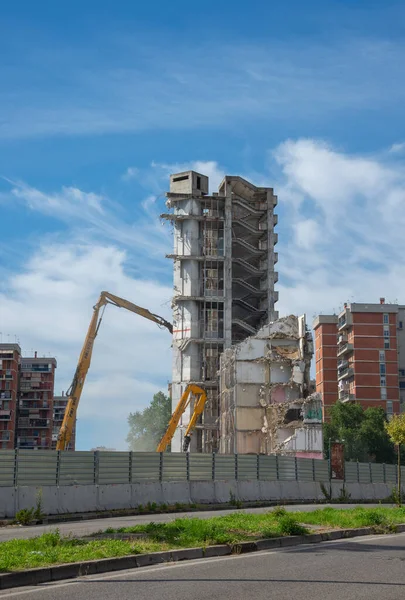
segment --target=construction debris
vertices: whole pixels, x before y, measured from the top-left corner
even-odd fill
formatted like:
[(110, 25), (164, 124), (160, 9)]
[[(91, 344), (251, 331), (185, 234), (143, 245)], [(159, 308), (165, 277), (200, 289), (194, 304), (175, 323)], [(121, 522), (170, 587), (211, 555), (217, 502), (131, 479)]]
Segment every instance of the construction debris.
[(221, 453), (253, 453), (270, 454), (275, 453), (303, 457), (322, 458), (322, 400), (320, 394), (311, 393), (310, 367), (313, 354), (313, 342), (311, 333), (306, 326), (305, 317), (291, 315), (265, 325), (254, 335), (224, 351), (220, 361), (220, 409)]

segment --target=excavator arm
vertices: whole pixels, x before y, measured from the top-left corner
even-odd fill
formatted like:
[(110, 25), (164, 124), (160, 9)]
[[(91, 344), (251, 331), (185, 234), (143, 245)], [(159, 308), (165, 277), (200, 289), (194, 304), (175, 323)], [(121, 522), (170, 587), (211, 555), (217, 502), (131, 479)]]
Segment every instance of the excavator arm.
[(167, 448), (171, 441), (182, 416), (191, 401), (191, 395), (193, 394), (196, 398), (193, 413), (186, 431), (183, 446), (183, 451), (187, 451), (191, 440), (191, 436), (199, 416), (203, 411), (206, 400), (206, 393), (200, 386), (193, 384), (189, 384), (184, 391), (174, 412), (169, 422), (168, 427), (157, 448), (156, 452), (164, 452)]
[(71, 438), (76, 418), (77, 410), (88, 371), (90, 366), (94, 342), (101, 324), (102, 318), (99, 313), (108, 303), (128, 310), (156, 323), (158, 326), (167, 328), (172, 334), (172, 325), (168, 321), (144, 308), (136, 305), (126, 300), (105, 291), (100, 294), (98, 302), (93, 308), (93, 313), (72, 383), (68, 391), (68, 401), (63, 421), (59, 432), (56, 450), (67, 450)]

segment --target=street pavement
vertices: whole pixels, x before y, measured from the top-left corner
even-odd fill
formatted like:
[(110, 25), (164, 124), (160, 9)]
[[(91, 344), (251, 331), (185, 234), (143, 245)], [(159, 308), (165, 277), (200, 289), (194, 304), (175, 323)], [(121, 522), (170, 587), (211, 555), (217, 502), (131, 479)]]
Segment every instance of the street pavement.
[[(0, 542), (6, 541), (12, 539), (25, 539), (34, 537), (58, 529), (62, 535), (73, 535), (77, 537), (81, 537), (110, 528), (118, 528), (132, 526), (138, 524), (153, 522), (170, 522), (177, 518), (197, 518), (207, 519), (213, 517), (226, 515), (234, 513), (237, 509), (226, 510), (204, 511), (185, 513), (156, 514), (116, 517), (82, 521), (24, 527), (16, 526), (0, 527)], [(331, 505), (320, 505), (308, 504), (306, 505), (295, 505), (285, 506), (286, 510), (293, 512), (300, 511), (308, 512), (316, 509), (325, 507)], [(263, 508), (257, 508), (239, 509), (240, 512), (256, 513), (264, 513), (273, 509), (270, 506)], [(360, 505), (340, 504), (338, 505), (332, 505), (336, 508), (352, 508)], [(367, 504), (368, 507), (379, 506), (378, 504)]]
[(80, 600), (164, 600), (217, 600), (222, 599), (243, 600), (249, 599), (260, 600), (363, 600), (403, 600), (405, 596), (405, 534), (385, 536), (373, 536), (301, 546), (289, 549), (210, 559), (123, 571), (52, 584), (46, 584), (33, 588), (22, 588), (0, 592), (0, 600), (11, 598), (18, 600)]

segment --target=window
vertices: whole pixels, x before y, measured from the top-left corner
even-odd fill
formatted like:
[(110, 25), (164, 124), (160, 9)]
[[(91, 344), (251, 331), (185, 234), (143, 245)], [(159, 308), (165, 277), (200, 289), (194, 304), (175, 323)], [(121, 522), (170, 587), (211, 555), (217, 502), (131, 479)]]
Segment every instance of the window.
[(399, 385), (400, 389), (405, 389), (405, 382), (399, 382)]
[(379, 353), (379, 361), (381, 362), (385, 362), (385, 350), (380, 350)]
[(399, 329), (403, 329), (403, 321), (399, 321)]
[(181, 176), (175, 177), (173, 178), (173, 182), (177, 182), (184, 181), (189, 179), (189, 176), (187, 175), (183, 176)]
[(199, 191), (201, 188), (201, 177), (197, 176), (196, 179), (196, 186)]
[(382, 387), (381, 390), (381, 399), (386, 400), (387, 398), (387, 389), (386, 387)]
[(405, 377), (405, 369), (400, 369), (399, 372), (400, 377)]
[(386, 386), (386, 377), (384, 376), (383, 375), (380, 379), (380, 384), (383, 388), (384, 387)]
[(385, 363), (380, 363), (380, 375), (385, 375), (386, 373), (386, 367)]
[(389, 314), (384, 314), (383, 317), (383, 323), (385, 324), (389, 324)]
[(393, 414), (393, 402), (389, 400), (387, 400), (386, 405), (386, 410), (387, 416), (392, 416)]
[(386, 338), (390, 336), (389, 327), (390, 326), (384, 325), (384, 337)]
[(390, 348), (390, 344), (389, 340), (386, 340), (384, 343), (384, 347), (385, 349), (389, 349)]

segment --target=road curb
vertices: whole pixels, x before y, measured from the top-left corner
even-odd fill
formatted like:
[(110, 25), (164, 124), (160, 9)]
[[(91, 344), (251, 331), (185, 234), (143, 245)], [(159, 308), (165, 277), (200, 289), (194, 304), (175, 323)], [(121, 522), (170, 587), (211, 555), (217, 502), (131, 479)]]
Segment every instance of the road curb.
[[(222, 545), (184, 549), (103, 559), (32, 569), (25, 571), (0, 574), (0, 590), (10, 589), (15, 587), (32, 586), (50, 582), (77, 578), (100, 573), (144, 567), (158, 564), (215, 557), (289, 547), (326, 541), (332, 541), (370, 535), (379, 533), (378, 528), (372, 527), (365, 527), (354, 529), (344, 529), (314, 534), (262, 539), (254, 542), (247, 541), (231, 545)], [(405, 524), (396, 526), (394, 533), (405, 533)]]

